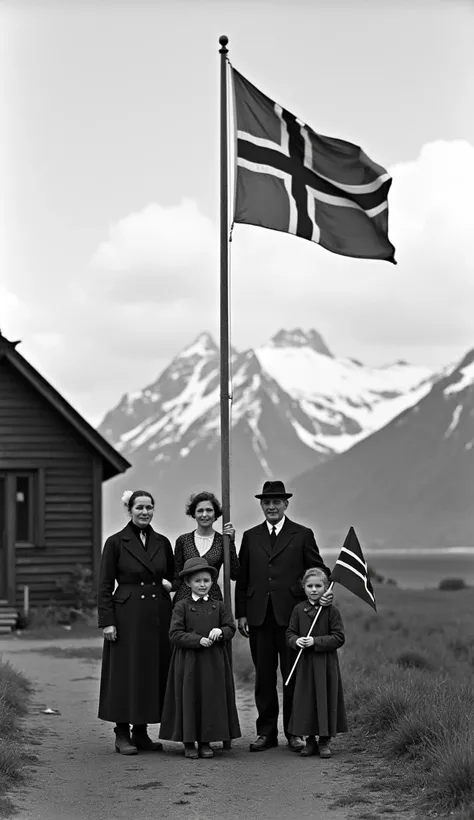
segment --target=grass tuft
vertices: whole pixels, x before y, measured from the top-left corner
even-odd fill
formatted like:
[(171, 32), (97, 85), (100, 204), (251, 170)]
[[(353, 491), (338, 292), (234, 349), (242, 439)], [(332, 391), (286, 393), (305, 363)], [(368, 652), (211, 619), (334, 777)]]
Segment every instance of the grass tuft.
[(21, 719), (27, 712), (29, 699), (32, 689), (30, 682), (7, 662), (5, 663), (0, 660), (0, 807), (7, 808), (9, 804), (5, 795), (8, 789), (12, 786), (22, 781), (26, 764), (31, 760), (31, 756), (25, 753), (23, 742), (23, 734), (21, 724)]
[(398, 666), (404, 668), (427, 669), (433, 669), (434, 667), (433, 663), (424, 656), (416, 652), (410, 651), (406, 651), (399, 655), (396, 661)]

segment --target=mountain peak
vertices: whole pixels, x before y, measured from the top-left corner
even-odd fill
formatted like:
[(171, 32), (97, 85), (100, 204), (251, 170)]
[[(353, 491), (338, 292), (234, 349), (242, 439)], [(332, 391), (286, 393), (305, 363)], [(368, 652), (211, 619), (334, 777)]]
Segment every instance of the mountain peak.
[(296, 328), (292, 330), (281, 329), (270, 339), (270, 345), (276, 347), (310, 347), (317, 352), (332, 358), (332, 354), (326, 345), (320, 334), (314, 329), (305, 332), (300, 328)]
[(190, 345), (182, 350), (179, 355), (179, 358), (186, 358), (194, 356), (206, 357), (210, 355), (214, 355), (218, 353), (218, 348), (209, 332), (202, 332), (197, 337)]

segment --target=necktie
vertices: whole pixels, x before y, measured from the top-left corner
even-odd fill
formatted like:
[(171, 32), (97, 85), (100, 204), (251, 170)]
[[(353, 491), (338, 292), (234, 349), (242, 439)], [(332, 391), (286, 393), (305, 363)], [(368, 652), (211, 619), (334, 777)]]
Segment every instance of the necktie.
[(270, 540), (272, 548), (274, 547), (277, 539), (276, 529), (274, 525), (272, 528), (272, 531), (270, 535)]
[(144, 548), (146, 551), (146, 534), (143, 530), (141, 533), (140, 531), (140, 538), (142, 542)]

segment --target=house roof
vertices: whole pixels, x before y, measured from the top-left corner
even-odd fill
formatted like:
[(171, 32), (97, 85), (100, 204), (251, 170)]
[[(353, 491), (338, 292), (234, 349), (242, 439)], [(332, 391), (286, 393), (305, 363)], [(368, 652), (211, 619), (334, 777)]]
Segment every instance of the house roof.
[(6, 359), (17, 372), (21, 376), (49, 403), (95, 452), (102, 460), (104, 481), (126, 471), (132, 465), (121, 455), (62, 397), (54, 387), (45, 380), (35, 368), (26, 361), (16, 349), (18, 341), (12, 342), (5, 338), (0, 331), (0, 359)]

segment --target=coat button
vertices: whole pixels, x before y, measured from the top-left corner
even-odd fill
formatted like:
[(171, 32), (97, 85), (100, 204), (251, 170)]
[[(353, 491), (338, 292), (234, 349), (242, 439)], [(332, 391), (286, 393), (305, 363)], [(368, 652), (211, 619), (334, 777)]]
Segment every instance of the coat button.
[(156, 598), (156, 595), (154, 594), (152, 594), (152, 598)]
[(157, 584), (153, 581), (152, 584), (154, 586)]
[(141, 586), (144, 586), (144, 582), (141, 582)]
[(272, 577), (270, 577), (269, 576), (268, 581), (272, 581)]
[(143, 600), (145, 597), (145, 595), (142, 594), (141, 597)]

